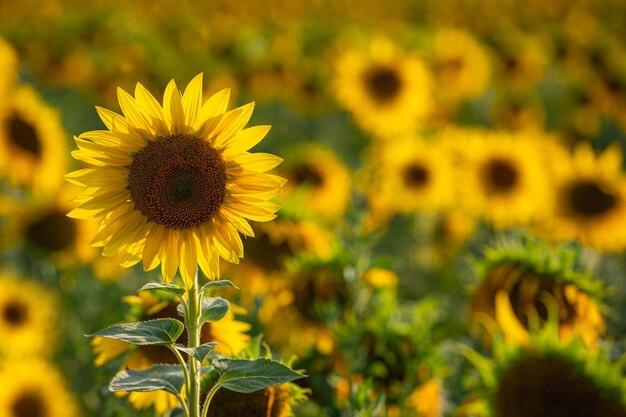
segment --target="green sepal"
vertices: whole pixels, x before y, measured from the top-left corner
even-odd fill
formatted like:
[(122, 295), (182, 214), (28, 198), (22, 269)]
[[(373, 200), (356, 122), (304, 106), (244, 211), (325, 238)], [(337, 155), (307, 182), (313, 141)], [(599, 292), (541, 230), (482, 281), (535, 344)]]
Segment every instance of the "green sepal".
[(243, 393), (251, 393), (272, 386), (302, 378), (307, 376), (293, 370), (279, 362), (264, 358), (260, 358), (252, 360), (222, 358), (213, 360), (212, 363), (219, 375), (216, 384), (220, 387), (228, 389), (232, 391)]
[(92, 334), (86, 336), (89, 337), (94, 337), (98, 336), (122, 341), (136, 345), (162, 345), (173, 344), (183, 331), (184, 327), (183, 323), (177, 320), (169, 318), (164, 318), (147, 321), (126, 323), (111, 326)]
[(202, 299), (202, 311), (200, 319), (200, 323), (209, 322), (213, 322), (218, 321), (224, 317), (228, 313), (229, 305), (228, 301), (220, 297), (206, 297)]
[(175, 295), (181, 297), (185, 294), (186, 290), (177, 286), (172, 284), (168, 284), (153, 282), (143, 285), (138, 291), (150, 290), (148, 291), (157, 290), (164, 291)]
[(200, 290), (201, 293), (205, 293), (204, 292), (210, 289), (221, 288), (230, 288), (239, 289), (235, 284), (228, 280), (216, 280), (214, 281), (210, 281), (202, 286)]
[(203, 344), (195, 348), (189, 348), (183, 345), (179, 344), (175, 344), (174, 348), (189, 355), (193, 357), (202, 363), (206, 359), (207, 355), (213, 351), (218, 344), (217, 342), (208, 342), (210, 343)]

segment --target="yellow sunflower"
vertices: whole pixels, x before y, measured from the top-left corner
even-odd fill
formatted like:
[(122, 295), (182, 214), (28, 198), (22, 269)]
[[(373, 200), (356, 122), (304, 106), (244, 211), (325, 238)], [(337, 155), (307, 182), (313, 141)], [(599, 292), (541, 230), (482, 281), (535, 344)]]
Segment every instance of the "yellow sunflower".
[(485, 49), (468, 33), (458, 29), (445, 28), (437, 31), (433, 43), (432, 58), (435, 76), (439, 87), (437, 93), (447, 100), (456, 100), (477, 97), (483, 93), (488, 86), (491, 70), (489, 56)]
[(317, 144), (309, 143), (299, 147), (292, 152), (280, 169), (280, 174), (289, 179), (280, 198), (284, 201), (284, 211), (298, 217), (317, 217), (327, 220), (335, 220), (342, 216), (347, 210), (351, 194), (351, 181), (350, 172), (333, 152)]
[(578, 239), (583, 245), (591, 246), (601, 251), (623, 251), (626, 247), (626, 179), (622, 170), (622, 152), (619, 146), (611, 146), (597, 156), (588, 144), (580, 144), (575, 148), (572, 156), (561, 161), (554, 161), (555, 175), (555, 195), (551, 216), (538, 226), (538, 233), (548, 238), (560, 240)]
[(376, 38), (363, 50), (356, 48), (349, 48), (341, 53), (336, 60), (336, 74), (333, 84), (334, 93), (338, 101), (355, 115), (357, 122), (369, 131), (384, 136), (411, 131), (427, 117), (432, 105), (432, 85), (431, 76), (427, 68), (420, 58), (402, 51), (388, 39)]
[[(95, 364), (99, 366), (126, 354), (122, 366), (131, 369), (145, 369), (155, 364), (178, 364), (176, 357), (169, 349), (163, 346), (135, 346), (117, 340), (97, 337), (92, 340), (93, 351), (96, 355)], [(206, 322), (201, 329), (200, 343), (218, 342), (215, 352), (231, 356), (238, 353), (247, 346), (251, 337), (245, 333), (251, 328), (250, 324), (236, 320), (232, 309), (241, 310), (232, 305), (226, 316), (217, 322)], [(139, 309), (128, 318), (128, 322), (142, 321), (163, 318), (178, 318), (177, 309), (178, 302), (174, 299), (160, 294), (154, 295), (146, 291), (140, 291), (137, 296), (124, 297), (125, 302)], [(129, 394), (129, 401), (138, 409), (143, 409), (154, 405), (157, 413), (164, 413), (178, 405), (178, 399), (172, 394), (162, 391), (152, 392), (133, 392)], [(179, 337), (178, 342), (187, 345), (187, 335), (185, 330)]]
[(17, 54), (11, 45), (2, 38), (0, 38), (0, 96), (4, 100), (8, 97), (8, 93), (11, 88), (13, 88), (17, 81), (18, 77), (18, 59)]
[(623, 379), (622, 364), (608, 361), (606, 352), (587, 350), (580, 339), (573, 339), (564, 346), (560, 343), (556, 327), (546, 326), (542, 331), (532, 334), (530, 346), (524, 347), (507, 343), (499, 338), (494, 346), (492, 358), (484, 357), (472, 350), (466, 350), (466, 356), (478, 369), (482, 382), (471, 407), (484, 417), (543, 417), (566, 416), (603, 417), (626, 417), (626, 386)]
[(0, 334), (2, 334), (2, 343), (0, 347), (0, 354), (9, 357), (18, 357), (50, 355), (55, 344), (57, 309), (56, 300), (50, 291), (35, 282), (23, 279), (18, 279), (3, 272), (0, 276), (0, 323)]
[(453, 205), (455, 197), (455, 172), (451, 156), (445, 147), (440, 146), (435, 142), (428, 142), (416, 136), (407, 136), (381, 145), (374, 145), (370, 151), (366, 168), (364, 189), (372, 210), (376, 213), (413, 213), (419, 211), (431, 212), (442, 210)]
[(504, 228), (526, 224), (545, 215), (548, 205), (547, 201), (550, 196), (549, 178), (542, 152), (544, 145), (533, 136), (521, 133), (492, 132), (481, 138), (476, 137), (463, 143), (454, 144), (462, 156), (461, 166), (459, 170), (460, 186), (460, 201), (469, 213), (482, 217), (496, 228)]
[(62, 183), (62, 176), (66, 172), (67, 158), (66, 136), (61, 125), (61, 121), (57, 112), (46, 105), (35, 91), (31, 87), (23, 86), (12, 91), (10, 96), (0, 102), (0, 175), (6, 176), (13, 185), (30, 187), (35, 193), (53, 195)]
[(79, 414), (76, 400), (66, 388), (66, 384), (62, 376), (53, 366), (39, 359), (16, 361), (6, 361), (0, 369), (0, 417), (72, 417)]
[(577, 251), (567, 247), (559, 247), (553, 248), (536, 240), (515, 240), (485, 251), (485, 257), (477, 266), (477, 271), (481, 278), (481, 282), (473, 291), (470, 305), (469, 318), (475, 323), (485, 324), (489, 329), (495, 322), (506, 338), (524, 345), (528, 343), (529, 331), (533, 320), (542, 325), (548, 320), (550, 302), (554, 304), (557, 316), (559, 333), (562, 340), (567, 341), (574, 337), (581, 336), (589, 348), (595, 347), (598, 337), (604, 334), (606, 327), (601, 311), (603, 307), (600, 300), (603, 291), (600, 282), (593, 279), (581, 269)]
[(268, 133), (269, 126), (244, 127), (250, 119), (254, 105), (249, 104), (227, 112), (229, 90), (222, 90), (204, 101), (202, 97), (202, 74), (198, 74), (189, 84), (182, 95), (173, 79), (165, 90), (162, 106), (141, 84), (137, 84), (134, 98), (123, 90), (118, 88), (118, 97), (124, 116), (103, 108), (96, 108), (108, 130), (85, 132), (75, 139), (79, 148), (72, 156), (92, 166), (66, 175), (66, 180), (86, 188), (76, 200), (81, 204), (69, 213), (70, 218), (101, 218), (100, 230), (93, 240), (93, 245), (103, 247), (104, 256), (121, 256), (121, 266), (129, 267), (143, 260), (144, 270), (150, 270), (160, 265), (165, 282), (169, 282), (179, 269), (185, 284), (191, 287), (198, 265), (209, 278), (219, 277), (219, 258), (236, 264), (243, 255), (243, 246), (239, 233), (253, 237), (253, 232), (247, 220), (266, 221), (273, 219), (278, 206), (268, 201), (280, 192), (285, 179), (265, 173), (283, 161), (272, 154), (247, 152)]

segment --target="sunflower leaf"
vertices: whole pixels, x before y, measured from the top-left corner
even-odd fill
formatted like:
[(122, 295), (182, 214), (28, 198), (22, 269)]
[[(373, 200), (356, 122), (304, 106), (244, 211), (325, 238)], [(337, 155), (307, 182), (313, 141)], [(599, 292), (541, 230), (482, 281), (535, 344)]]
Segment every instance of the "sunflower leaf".
[(200, 320), (201, 324), (205, 322), (213, 322), (217, 321), (221, 319), (225, 316), (228, 311), (229, 307), (228, 301), (220, 297), (207, 297), (202, 299), (202, 312)]
[(200, 362), (203, 362), (208, 354), (212, 352), (218, 344), (217, 342), (208, 342), (210, 343), (203, 344), (195, 348), (189, 348), (183, 345), (179, 344), (173, 345), (176, 349), (185, 353), (195, 358)]
[(200, 292), (203, 293), (208, 290), (210, 289), (219, 288), (230, 288), (239, 289), (235, 284), (228, 280), (214, 280), (216, 281), (211, 281), (205, 284), (201, 287)]
[(174, 294), (178, 296), (183, 296), (186, 290), (177, 286), (172, 284), (168, 284), (153, 282), (144, 285), (137, 291), (152, 290), (159, 290), (167, 292)]
[(212, 361), (213, 365), (219, 374), (218, 385), (229, 390), (242, 393), (251, 393), (272, 386), (302, 378), (307, 376), (293, 370), (279, 362), (264, 358), (260, 358), (252, 360), (221, 358)]
[(139, 322), (126, 323), (110, 326), (86, 337), (93, 337), (98, 336), (118, 340), (137, 345), (160, 345), (173, 344), (183, 331), (185, 326), (178, 320), (167, 318)]
[(109, 384), (109, 390), (113, 392), (121, 391), (134, 392), (147, 392), (159, 390), (164, 390), (175, 395), (179, 394), (184, 384), (184, 375), (181, 367), (177, 365), (156, 365), (144, 370), (136, 370), (128, 369), (118, 372)]

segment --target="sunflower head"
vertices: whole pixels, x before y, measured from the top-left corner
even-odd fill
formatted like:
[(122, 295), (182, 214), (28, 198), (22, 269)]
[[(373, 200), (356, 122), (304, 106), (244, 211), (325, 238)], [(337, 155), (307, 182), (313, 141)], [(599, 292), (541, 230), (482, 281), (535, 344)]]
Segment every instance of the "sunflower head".
[(583, 268), (579, 256), (580, 252), (574, 248), (565, 246), (553, 248), (541, 241), (530, 239), (512, 239), (486, 251), (485, 258), (477, 264), (477, 271), (482, 278), (481, 283), (474, 289), (470, 309), (470, 317), (476, 322), (493, 320), (497, 322), (506, 337), (526, 344), (529, 327), (535, 322), (545, 323), (550, 313), (550, 308), (556, 308), (561, 336), (565, 341), (575, 336), (581, 336), (589, 346), (595, 345), (596, 339), (605, 332), (604, 320), (601, 313), (602, 307), (601, 298), (604, 292), (601, 282), (593, 279)]
[(75, 199), (81, 204), (68, 215), (78, 218), (96, 218), (100, 220), (100, 229), (91, 244), (103, 247), (104, 256), (120, 256), (122, 266), (129, 267), (143, 260), (144, 270), (151, 270), (160, 264), (165, 281), (170, 281), (179, 269), (187, 287), (192, 284), (198, 265), (209, 279), (219, 276), (219, 258), (235, 263), (243, 256), (243, 245), (239, 234), (254, 236), (248, 220), (265, 221), (273, 219), (278, 206), (268, 201), (280, 192), (284, 179), (265, 173), (279, 164), (282, 160), (274, 155), (248, 152), (268, 133), (269, 126), (244, 127), (252, 115), (253, 103), (227, 112), (229, 90), (222, 90), (205, 101), (202, 96), (202, 73), (193, 79), (182, 95), (173, 80), (167, 85), (162, 105), (139, 83), (133, 96), (118, 88), (118, 98), (124, 116), (102, 108), (96, 108), (108, 130), (85, 132), (75, 139), (79, 149), (72, 153), (75, 158), (92, 166), (66, 175), (66, 179), (84, 188), (84, 192)]

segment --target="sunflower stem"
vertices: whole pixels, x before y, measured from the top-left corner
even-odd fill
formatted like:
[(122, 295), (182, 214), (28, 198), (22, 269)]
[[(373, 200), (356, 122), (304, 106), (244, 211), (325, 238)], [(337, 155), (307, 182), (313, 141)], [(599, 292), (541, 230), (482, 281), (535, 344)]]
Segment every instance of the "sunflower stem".
[[(200, 307), (201, 303), (200, 296), (198, 289), (198, 270), (197, 268), (193, 284), (188, 290), (188, 305), (187, 314), (185, 318), (185, 323), (188, 335), (188, 348), (195, 348), (199, 346), (200, 342), (200, 328), (199, 324), (201, 313)], [(189, 417), (200, 417), (200, 364), (198, 360), (191, 355), (189, 358), (189, 376), (188, 399)]]
[(204, 404), (201, 417), (207, 417), (209, 407), (212, 399), (215, 394), (219, 388), (219, 384), (215, 383), (217, 384), (213, 385), (207, 395), (207, 397)]

